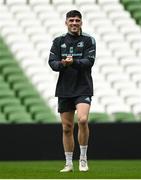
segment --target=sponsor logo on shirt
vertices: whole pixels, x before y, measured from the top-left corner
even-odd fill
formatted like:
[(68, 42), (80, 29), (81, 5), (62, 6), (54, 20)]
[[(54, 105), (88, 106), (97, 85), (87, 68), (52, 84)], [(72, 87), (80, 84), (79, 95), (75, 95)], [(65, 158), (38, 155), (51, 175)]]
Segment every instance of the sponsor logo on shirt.
[[(71, 54), (73, 57), (83, 56), (82, 55), (82, 53), (75, 53)], [(70, 54), (64, 53), (60, 54), (63, 56), (70, 56)]]

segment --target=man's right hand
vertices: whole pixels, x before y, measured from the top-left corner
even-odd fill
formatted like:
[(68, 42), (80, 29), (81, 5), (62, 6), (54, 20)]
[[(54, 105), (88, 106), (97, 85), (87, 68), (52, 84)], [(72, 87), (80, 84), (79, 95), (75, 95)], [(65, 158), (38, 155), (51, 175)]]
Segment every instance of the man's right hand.
[(73, 62), (73, 57), (71, 56), (67, 56), (67, 58), (66, 59), (62, 59), (61, 63), (65, 66), (71, 65)]

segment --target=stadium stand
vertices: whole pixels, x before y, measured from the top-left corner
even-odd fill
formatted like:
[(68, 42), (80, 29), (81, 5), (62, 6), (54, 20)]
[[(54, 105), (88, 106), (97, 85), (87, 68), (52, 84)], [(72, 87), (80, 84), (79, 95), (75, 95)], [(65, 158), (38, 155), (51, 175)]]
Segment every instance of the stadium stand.
[(56, 118), (55, 116), (49, 107), (45, 104), (44, 100), (40, 97), (38, 93), (25, 75), (24, 73), (16, 61), (6, 45), (4, 43), (1, 37), (0, 39), (0, 123), (43, 123), (56, 122)]
[[(7, 96), (13, 96), (10, 93), (15, 92), (17, 100), (28, 110), (27, 122), (29, 118), (29, 114), (33, 118), (35, 122), (44, 122), (45, 117), (52, 118), (47, 112), (42, 104), (42, 98), (57, 115), (57, 100), (54, 96), (54, 90), (58, 74), (52, 71), (48, 66), (48, 58), (49, 52), (53, 38), (61, 34), (66, 32), (64, 24), (64, 16), (67, 11), (71, 9), (77, 9), (81, 11), (83, 16), (83, 30), (96, 38), (97, 46), (97, 57), (95, 65), (92, 72), (94, 81), (95, 96), (93, 98), (90, 117), (91, 121), (96, 122), (129, 122), (133, 120), (137, 121), (141, 121), (141, 109), (140, 103), (141, 95), (140, 91), (141, 85), (141, 65), (140, 61), (141, 57), (141, 29), (140, 0), (65, 0), (67, 1), (59, 0), (19, 0), (8, 0), (4, 3), (0, 0), (0, 34), (10, 50), (13, 54), (12, 61), (4, 51), (0, 51), (0, 66), (2, 69), (2, 78), (9, 84), (10, 92)], [(5, 115), (9, 112), (13, 112), (13, 108), (7, 107), (2, 112), (0, 115), (3, 123), (5, 120)], [(15, 114), (11, 115), (13, 116), (6, 115), (6, 119), (8, 117), (10, 122), (16, 121)], [(28, 78), (36, 89), (32, 90), (31, 85), (20, 82), (26, 82)], [(38, 102), (36, 96), (38, 92), (41, 97)], [(18, 108), (20, 112), (23, 108)], [(6, 88), (5, 84), (2, 89)], [(2, 49), (4, 45), (0, 45)], [(7, 57), (3, 60), (3, 56)], [(24, 77), (22, 72), (26, 75)]]

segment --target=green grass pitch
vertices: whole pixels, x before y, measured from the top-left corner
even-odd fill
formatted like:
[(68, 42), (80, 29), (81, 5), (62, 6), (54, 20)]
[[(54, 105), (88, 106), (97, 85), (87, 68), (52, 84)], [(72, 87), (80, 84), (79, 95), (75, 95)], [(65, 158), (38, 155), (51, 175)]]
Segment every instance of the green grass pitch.
[(78, 161), (74, 161), (74, 172), (64, 173), (60, 173), (59, 170), (63, 168), (64, 164), (64, 161), (0, 161), (0, 179), (53, 179), (117, 179), (141, 179), (141, 160), (93, 160), (89, 160), (89, 164), (90, 170), (87, 172), (79, 172), (78, 169)]

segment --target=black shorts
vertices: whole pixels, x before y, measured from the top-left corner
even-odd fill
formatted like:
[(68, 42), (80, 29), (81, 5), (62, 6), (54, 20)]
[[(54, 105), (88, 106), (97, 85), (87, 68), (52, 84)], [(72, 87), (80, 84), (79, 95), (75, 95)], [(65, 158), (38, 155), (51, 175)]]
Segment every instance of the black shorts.
[(76, 110), (76, 105), (80, 103), (85, 103), (90, 105), (91, 103), (91, 96), (77, 96), (79, 97), (66, 98), (62, 97), (58, 97), (58, 111), (59, 113), (68, 112), (75, 110)]

